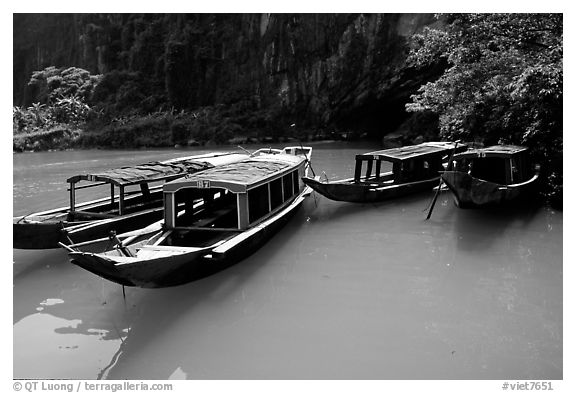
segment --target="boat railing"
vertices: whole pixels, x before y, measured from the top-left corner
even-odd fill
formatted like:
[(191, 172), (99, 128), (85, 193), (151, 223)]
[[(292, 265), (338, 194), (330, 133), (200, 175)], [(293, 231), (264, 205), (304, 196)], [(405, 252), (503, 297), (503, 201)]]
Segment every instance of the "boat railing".
[[(74, 186), (74, 190), (78, 190), (83, 189), (96, 187), (109, 184), (110, 183), (104, 182), (97, 182), (99, 183), (85, 184), (87, 185)], [(69, 189), (68, 187), (67, 191), (71, 191), (70, 187)]]
[(175, 231), (204, 231), (225, 232), (243, 232), (244, 230), (236, 228), (225, 228), (213, 227), (191, 226), (177, 226), (173, 228), (171, 228)]
[(510, 184), (503, 187), (500, 187), (504, 189), (505, 189), (521, 187), (528, 184), (533, 182), (539, 177), (539, 173), (535, 173), (530, 179), (524, 182), (520, 183)]
[(75, 219), (99, 219), (114, 218), (118, 216), (114, 214), (103, 213), (97, 212), (79, 211), (75, 210), (77, 211), (73, 211), (69, 212), (69, 216), (70, 215)]

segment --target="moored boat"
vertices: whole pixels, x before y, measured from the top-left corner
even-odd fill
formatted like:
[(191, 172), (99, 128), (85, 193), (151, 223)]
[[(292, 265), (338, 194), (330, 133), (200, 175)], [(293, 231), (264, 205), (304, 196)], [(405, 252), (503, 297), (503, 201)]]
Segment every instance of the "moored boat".
[(489, 147), (474, 149), (455, 155), (453, 160), (455, 169), (441, 173), (442, 179), (453, 195), (455, 203), (458, 207), (467, 208), (494, 206), (509, 203), (535, 194), (539, 172), (539, 165), (530, 166), (528, 154), (528, 148), (522, 146), (506, 145), (497, 145)]
[(265, 149), (242, 161), (209, 169), (165, 184), (163, 188), (164, 198), (164, 223), (159, 231), (155, 228), (142, 237), (132, 236), (123, 241), (119, 240), (109, 251), (99, 252), (82, 251), (106, 239), (67, 246), (73, 263), (104, 278), (123, 285), (145, 287), (164, 287), (184, 284), (207, 276), (236, 263), (256, 250), (285, 224), (311, 192), (300, 180), (307, 172), (311, 148), (288, 148), (283, 151)]
[[(66, 243), (79, 242), (106, 235), (111, 230), (124, 232), (143, 227), (162, 218), (162, 183), (179, 178), (187, 174), (200, 171), (220, 165), (245, 159), (248, 155), (235, 153), (211, 153), (202, 155), (184, 157), (160, 162), (153, 162), (92, 173), (81, 174), (68, 178), (70, 202), (69, 206), (35, 213), (13, 218), (13, 247), (20, 249), (39, 249), (58, 248), (58, 242)], [(97, 187), (103, 192), (108, 187), (110, 196), (77, 204), (78, 190), (87, 189)]]
[(337, 201), (364, 203), (378, 202), (393, 198), (431, 189), (439, 184), (439, 172), (444, 170), (443, 164), (452, 152), (465, 150), (467, 145), (448, 142), (427, 142), (421, 144), (377, 151), (356, 155), (355, 160), (355, 173), (353, 178), (333, 181), (329, 181), (327, 177), (323, 179), (319, 176), (302, 178), (304, 182), (315, 191), (328, 198)]

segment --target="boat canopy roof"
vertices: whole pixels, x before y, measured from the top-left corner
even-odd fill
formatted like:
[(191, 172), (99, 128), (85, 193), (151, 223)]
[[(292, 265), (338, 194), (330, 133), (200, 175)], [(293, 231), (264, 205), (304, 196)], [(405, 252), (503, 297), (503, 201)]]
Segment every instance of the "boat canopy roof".
[(74, 176), (67, 179), (67, 183), (75, 183), (83, 180), (110, 183), (119, 186), (124, 186), (136, 184), (146, 183), (163, 180), (168, 181), (181, 177), (187, 174), (214, 167), (211, 163), (200, 160), (196, 158), (166, 162), (151, 162), (133, 166), (129, 166), (98, 172), (83, 174)]
[(490, 147), (471, 149), (466, 151), (455, 155), (455, 159), (469, 158), (473, 158), (496, 157), (509, 158), (516, 155), (528, 150), (528, 148), (523, 146), (511, 145), (495, 145)]
[(167, 183), (163, 186), (164, 192), (175, 192), (184, 188), (223, 188), (235, 193), (243, 193), (250, 189), (287, 173), (304, 163), (305, 158), (301, 156), (297, 156), (286, 154), (275, 154), (273, 155), (266, 155), (250, 158), (246, 160), (212, 168), (202, 172), (187, 175), (183, 178)]
[[(448, 153), (455, 148), (455, 143), (449, 142), (427, 142), (421, 144), (388, 149), (371, 152), (357, 155), (356, 160), (381, 160), (393, 162), (400, 162), (413, 159), (419, 157), (433, 155), (443, 155)], [(458, 144), (457, 148), (462, 150), (466, 149), (466, 144)]]

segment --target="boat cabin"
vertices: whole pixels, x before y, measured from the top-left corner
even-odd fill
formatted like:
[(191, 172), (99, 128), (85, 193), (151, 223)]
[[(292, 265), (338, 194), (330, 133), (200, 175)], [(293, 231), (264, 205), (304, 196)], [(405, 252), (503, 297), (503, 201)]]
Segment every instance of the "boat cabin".
[(528, 152), (528, 148), (522, 146), (504, 145), (498, 145), (489, 147), (471, 150), (458, 154), (454, 156), (455, 171), (465, 172), (473, 177), (498, 184), (506, 185), (520, 183), (530, 179), (533, 175), (533, 168), (529, 167)]
[[(451, 152), (454, 148), (454, 143), (434, 142), (430, 142), (422, 144), (389, 149), (356, 155), (355, 173), (354, 178), (355, 183), (373, 183), (377, 184), (386, 183), (403, 183), (414, 182), (434, 178), (439, 176), (439, 172), (444, 170), (442, 165), (443, 161)], [(466, 149), (465, 145), (457, 146), (462, 150)]]
[[(212, 164), (195, 159), (175, 160), (164, 162), (153, 162), (132, 166), (113, 169), (99, 172), (77, 175), (67, 179), (70, 202), (68, 215), (70, 221), (121, 216), (145, 208), (162, 207), (161, 184), (181, 177), (188, 173), (211, 168)], [(104, 198), (96, 201), (87, 208), (79, 210), (84, 204), (77, 204), (77, 190), (98, 187), (102, 188), (109, 187), (109, 198)], [(105, 195), (106, 191), (101, 188), (100, 192)], [(90, 191), (92, 197), (95, 191)], [(116, 196), (116, 187), (119, 191)], [(78, 184), (83, 182), (87, 184)]]
[[(300, 179), (304, 175), (306, 160), (303, 156), (285, 154), (255, 156), (243, 161), (220, 166), (187, 176), (164, 185), (164, 211), (166, 228), (184, 232), (194, 229), (217, 232), (241, 231), (258, 224), (290, 203), (304, 189)], [(194, 236), (197, 243), (199, 235), (196, 230)]]

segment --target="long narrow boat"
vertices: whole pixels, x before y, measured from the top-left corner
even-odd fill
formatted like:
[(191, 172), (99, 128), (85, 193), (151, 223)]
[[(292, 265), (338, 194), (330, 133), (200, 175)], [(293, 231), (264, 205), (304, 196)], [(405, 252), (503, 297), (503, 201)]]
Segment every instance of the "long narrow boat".
[(153, 288), (180, 285), (202, 278), (236, 263), (256, 250), (285, 224), (312, 190), (299, 181), (306, 173), (312, 148), (295, 148), (280, 152), (266, 149), (243, 161), (208, 169), (165, 184), (164, 188), (164, 224), (161, 231), (149, 231), (147, 237), (132, 236), (130, 240), (118, 241), (112, 249), (99, 253), (83, 251), (104, 239), (67, 246), (73, 263), (108, 280), (124, 285)]
[[(68, 178), (70, 202), (68, 206), (13, 218), (13, 247), (21, 249), (37, 249), (58, 248), (58, 242), (66, 243), (79, 242), (106, 235), (111, 230), (123, 232), (140, 228), (160, 219), (162, 215), (162, 183), (216, 166), (245, 159), (248, 155), (235, 153), (212, 153), (201, 155), (179, 158), (161, 162), (153, 162), (99, 172), (82, 174)], [(110, 196), (82, 203), (76, 203), (78, 190), (91, 188), (97, 187), (102, 191), (109, 187)]]
[(443, 163), (455, 149), (462, 151), (466, 149), (466, 145), (447, 142), (428, 142), (416, 145), (377, 151), (356, 155), (355, 174), (353, 178), (334, 181), (329, 181), (326, 176), (323, 180), (320, 176), (303, 178), (304, 183), (320, 194), (332, 200), (359, 203), (366, 203), (377, 202), (417, 192), (431, 189), (439, 184), (439, 172), (444, 169)]
[(539, 176), (539, 165), (530, 166), (527, 147), (508, 145), (497, 145), (489, 147), (469, 150), (454, 156), (454, 170), (443, 172), (441, 176), (443, 181), (453, 194), (455, 203), (458, 207), (469, 208), (502, 205), (534, 194)]

